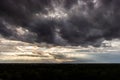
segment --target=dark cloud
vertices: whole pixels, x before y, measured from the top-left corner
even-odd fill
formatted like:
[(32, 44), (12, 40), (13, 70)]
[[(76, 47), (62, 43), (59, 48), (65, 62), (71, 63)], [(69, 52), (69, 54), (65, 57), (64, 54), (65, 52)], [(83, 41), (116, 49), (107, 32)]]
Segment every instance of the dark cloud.
[(81, 45), (85, 46), (90, 45), (99, 46), (103, 40), (110, 40), (116, 38), (120, 38), (120, 11), (119, 7), (120, 1), (118, 0), (1, 0), (0, 5), (0, 34), (5, 37), (7, 38), (14, 39), (31, 42), (44, 42), (56, 44), (61, 45), (65, 45), (69, 44), (74, 45)]

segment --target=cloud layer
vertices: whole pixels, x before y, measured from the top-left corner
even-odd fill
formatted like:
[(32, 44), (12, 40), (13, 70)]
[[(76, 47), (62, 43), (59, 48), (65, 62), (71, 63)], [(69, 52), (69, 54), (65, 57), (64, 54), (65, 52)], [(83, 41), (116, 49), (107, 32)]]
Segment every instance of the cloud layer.
[(79, 45), (86, 46), (88, 45), (99, 46), (103, 40), (110, 40), (116, 38), (120, 38), (120, 11), (119, 7), (120, 1), (118, 0), (1, 0), (0, 5), (0, 33), (3, 37), (11, 39), (15, 39), (30, 42), (44, 42), (51, 43), (59, 45)]

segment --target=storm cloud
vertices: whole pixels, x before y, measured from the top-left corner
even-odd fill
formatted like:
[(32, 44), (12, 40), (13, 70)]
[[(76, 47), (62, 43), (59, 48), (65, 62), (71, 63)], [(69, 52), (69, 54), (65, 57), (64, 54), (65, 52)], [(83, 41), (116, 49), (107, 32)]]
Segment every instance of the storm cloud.
[(10, 39), (14, 39), (29, 42), (45, 42), (60, 45), (80, 45), (84, 46), (88, 45), (99, 46), (103, 40), (111, 40), (116, 38), (120, 39), (120, 10), (119, 6), (120, 2), (119, 0), (1, 0), (0, 3), (0, 34), (4, 37)]

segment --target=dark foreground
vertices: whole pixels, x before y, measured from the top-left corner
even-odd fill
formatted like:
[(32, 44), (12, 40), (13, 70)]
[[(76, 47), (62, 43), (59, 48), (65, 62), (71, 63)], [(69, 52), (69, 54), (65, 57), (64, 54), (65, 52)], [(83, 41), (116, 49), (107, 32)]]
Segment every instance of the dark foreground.
[(93, 65), (89, 64), (73, 64), (75, 65), (71, 64), (1, 64), (0, 67), (0, 79), (3, 80), (14, 80), (12, 79), (19, 80), (24, 80), (22, 79), (28, 80), (26, 79), (33, 80), (42, 80), (46, 79), (53, 80), (66, 80), (64, 79), (68, 80), (72, 78), (77, 78), (79, 77), (81, 79), (87, 79), (91, 78), (102, 79), (108, 79), (104, 77), (109, 76), (109, 78), (113, 79), (117, 78), (114, 76), (113, 78), (113, 74), (117, 76), (119, 75), (120, 69), (120, 65), (106, 64), (91, 64)]

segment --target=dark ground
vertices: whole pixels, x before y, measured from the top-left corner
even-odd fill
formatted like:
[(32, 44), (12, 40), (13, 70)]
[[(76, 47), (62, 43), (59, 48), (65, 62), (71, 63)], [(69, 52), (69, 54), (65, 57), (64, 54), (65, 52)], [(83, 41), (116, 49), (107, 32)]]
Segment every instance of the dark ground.
[(118, 79), (118, 80), (120, 79), (116, 77), (119, 76), (120, 69), (120, 65), (112, 64), (1, 64), (0, 67), (0, 80), (25, 80), (23, 79), (28, 80), (42, 80), (46, 79), (53, 80), (68, 80), (72, 78), (80, 78), (80, 80), (84, 80), (87, 79), (87, 80), (91, 78), (102, 79), (106, 79), (106, 80), (108, 79), (104, 77), (108, 76), (111, 79), (116, 80), (114, 79)]

